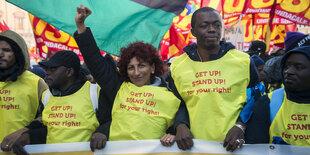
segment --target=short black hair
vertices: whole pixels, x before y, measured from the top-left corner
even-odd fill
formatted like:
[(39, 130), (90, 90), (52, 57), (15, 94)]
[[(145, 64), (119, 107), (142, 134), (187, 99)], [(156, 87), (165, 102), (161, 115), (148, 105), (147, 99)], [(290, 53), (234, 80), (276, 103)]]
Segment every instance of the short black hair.
[(191, 19), (191, 27), (194, 28), (196, 21), (195, 17), (197, 13), (202, 12), (215, 12), (219, 14), (218, 11), (211, 7), (203, 7), (199, 9), (194, 12)]

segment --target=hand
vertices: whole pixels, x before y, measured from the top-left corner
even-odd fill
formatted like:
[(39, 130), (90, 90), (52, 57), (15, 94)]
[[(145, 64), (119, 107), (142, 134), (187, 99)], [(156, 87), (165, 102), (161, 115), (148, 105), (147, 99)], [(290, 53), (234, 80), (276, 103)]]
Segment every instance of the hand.
[(75, 22), (77, 27), (77, 31), (79, 34), (85, 31), (86, 29), (85, 23), (84, 23), (86, 18), (93, 12), (89, 9), (89, 8), (82, 5), (78, 7), (77, 6), (77, 11), (75, 17)]
[(171, 146), (175, 141), (175, 135), (167, 134), (165, 134), (160, 140), (161, 144), (164, 146)]
[(176, 131), (177, 131), (176, 134), (176, 141), (179, 148), (179, 149), (184, 150), (190, 149), (193, 145), (193, 136), (188, 127), (184, 124), (180, 124), (179, 126), (178, 124)]
[(223, 147), (226, 147), (226, 150), (232, 152), (236, 149), (239, 148), (241, 148), (245, 141), (244, 140), (244, 131), (238, 127), (237, 126), (233, 126), (229, 131), (226, 136), (225, 140), (224, 141)]
[(25, 133), (21, 135), (16, 141), (13, 145), (13, 152), (18, 155), (28, 155), (28, 153), (24, 150), (24, 146), (30, 144), (30, 135), (27, 133)]
[(24, 132), (28, 131), (28, 128), (25, 128), (21, 129), (17, 131), (12, 133), (4, 138), (1, 144), (1, 149), (6, 152), (8, 152), (12, 150), (12, 147), (13, 145), (16, 141)]
[(107, 139), (106, 135), (105, 135), (102, 133), (97, 132), (93, 134), (91, 138), (90, 145), (91, 150), (94, 152), (95, 149), (103, 149), (105, 146)]

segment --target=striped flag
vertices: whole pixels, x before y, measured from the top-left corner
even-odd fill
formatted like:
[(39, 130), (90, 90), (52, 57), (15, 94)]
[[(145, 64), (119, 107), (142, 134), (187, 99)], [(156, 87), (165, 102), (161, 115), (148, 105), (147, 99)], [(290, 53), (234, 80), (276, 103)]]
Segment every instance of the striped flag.
[(71, 35), (76, 31), (75, 21), (76, 7), (82, 4), (91, 9), (93, 13), (87, 18), (85, 25), (91, 28), (98, 46), (102, 50), (114, 55), (119, 55), (120, 48), (136, 41), (143, 41), (151, 44), (158, 48), (161, 40), (168, 29), (170, 28), (173, 18), (183, 11), (188, 0), (53, 0), (49, 1), (35, 0), (6, 0), (9, 2), (25, 10), (61, 30)]

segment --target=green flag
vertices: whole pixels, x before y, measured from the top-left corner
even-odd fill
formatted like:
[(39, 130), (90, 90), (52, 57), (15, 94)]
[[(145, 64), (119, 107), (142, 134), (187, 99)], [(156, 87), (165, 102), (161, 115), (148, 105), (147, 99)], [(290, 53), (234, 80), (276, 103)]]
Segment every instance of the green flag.
[(9, 2), (25, 10), (61, 30), (71, 35), (76, 31), (75, 21), (76, 7), (82, 4), (92, 10), (92, 14), (87, 18), (85, 24), (91, 28), (98, 46), (102, 50), (114, 55), (119, 55), (120, 48), (126, 46), (130, 43), (137, 41), (143, 41), (151, 44), (158, 48), (161, 40), (168, 29), (170, 28), (173, 18), (184, 10), (187, 0), (6, 0)]

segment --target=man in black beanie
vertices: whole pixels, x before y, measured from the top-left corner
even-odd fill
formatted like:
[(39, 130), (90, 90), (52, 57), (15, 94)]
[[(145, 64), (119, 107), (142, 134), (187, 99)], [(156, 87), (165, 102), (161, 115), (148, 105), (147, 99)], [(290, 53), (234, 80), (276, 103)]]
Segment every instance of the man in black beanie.
[(29, 68), (29, 57), (27, 45), (22, 37), (13, 31), (9, 30), (0, 32), (0, 99), (0, 136), (1, 150), (6, 151), (10, 151), (13, 144), (20, 135), (29, 129), (25, 127), (36, 118), (38, 107), (41, 105), (39, 100), (44, 90), (46, 90), (47, 86), (43, 80), (43, 79), (26, 70)]
[(58, 51), (47, 61), (39, 62), (39, 65), (43, 67), (46, 71), (46, 75), (45, 80), (49, 87), (49, 89), (43, 93), (42, 100), (44, 107), (42, 114), (42, 123), (39, 121), (35, 121), (29, 126), (30, 130), (22, 135), (13, 146), (14, 152), (18, 154), (27, 154), (23, 148), (24, 145), (30, 144), (47, 143), (47, 144), (54, 143), (61, 143), (84, 142), (90, 141), (92, 134), (96, 131), (100, 121), (102, 119), (98, 113), (103, 108), (98, 108), (98, 95), (100, 88), (95, 84), (91, 84), (80, 70), (80, 61), (78, 55), (71, 51)]
[[(284, 84), (284, 88), (276, 89), (271, 95), (270, 104), (260, 105), (261, 109), (257, 114), (260, 115), (257, 119), (253, 120), (253, 125), (257, 129), (252, 138), (257, 141), (255, 143), (268, 142), (276, 144), (285, 144), (301, 146), (310, 146), (310, 140), (307, 138), (310, 133), (309, 127), (310, 121), (309, 115), (310, 105), (310, 46), (304, 46), (295, 48), (289, 51), (283, 56), (280, 69), (282, 74), (282, 79)], [(266, 115), (266, 111), (270, 111), (270, 115)], [(265, 136), (265, 140), (261, 138)], [(268, 128), (268, 130), (264, 129)]]
[(309, 46), (310, 44), (310, 36), (300, 32), (295, 32), (287, 31), (284, 43), (285, 47), (285, 51), (287, 52), (297, 47), (305, 46)]

